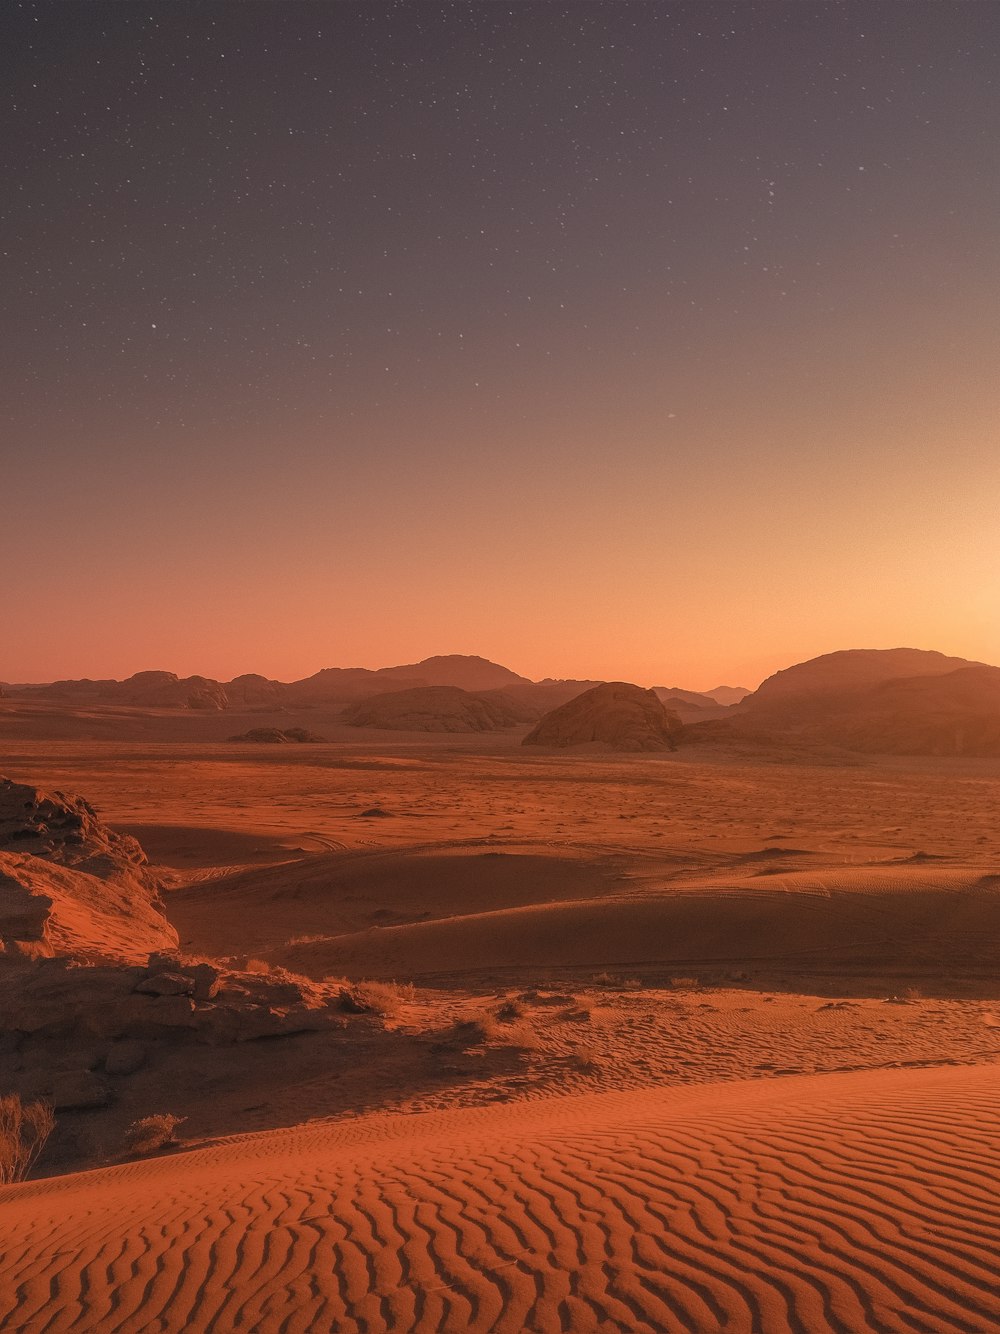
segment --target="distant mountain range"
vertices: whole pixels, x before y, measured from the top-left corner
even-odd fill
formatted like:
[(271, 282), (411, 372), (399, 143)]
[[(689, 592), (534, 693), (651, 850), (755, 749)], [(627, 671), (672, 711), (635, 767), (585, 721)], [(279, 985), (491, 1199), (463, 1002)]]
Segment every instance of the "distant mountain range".
[[(724, 685), (705, 693), (657, 686), (652, 693), (684, 725), (681, 745), (753, 743), (815, 745), (869, 753), (1000, 756), (1000, 668), (931, 651), (901, 648), (886, 650), (847, 650), (824, 655), (773, 674), (754, 692)], [(70, 680), (0, 688), (11, 701), (37, 700), (74, 707), (113, 705), (145, 709), (227, 710), (273, 714), (315, 709), (339, 712), (343, 723), (399, 731), (494, 731), (532, 723), (602, 683), (590, 680), (532, 680), (476, 655), (445, 655), (386, 669), (328, 668), (289, 684), (248, 673), (228, 682), (161, 671), (140, 672), (124, 680)]]
[[(286, 683), (250, 673), (225, 682), (197, 675), (181, 678), (169, 671), (142, 671), (124, 680), (71, 679), (48, 683), (0, 686), (6, 696), (71, 702), (108, 703), (138, 707), (207, 710), (316, 706), (341, 707), (381, 695), (435, 687), (448, 687), (475, 693), (503, 690), (523, 706), (541, 704), (543, 712), (602, 682), (598, 681), (545, 679), (535, 682), (483, 657), (456, 654), (431, 656), (417, 663), (376, 669), (329, 667), (301, 680)], [(705, 694), (675, 689), (658, 688), (656, 693), (673, 697), (697, 710), (714, 709), (750, 692), (736, 688), (720, 686), (719, 691)]]

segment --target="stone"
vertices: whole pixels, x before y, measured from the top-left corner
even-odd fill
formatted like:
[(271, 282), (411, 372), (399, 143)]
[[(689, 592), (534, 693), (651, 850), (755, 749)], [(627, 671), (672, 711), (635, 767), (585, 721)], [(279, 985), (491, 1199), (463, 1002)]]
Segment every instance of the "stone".
[(139, 1070), (145, 1062), (147, 1053), (146, 1045), (135, 1039), (124, 1039), (113, 1044), (104, 1061), (105, 1072), (112, 1076), (128, 1076)]
[(219, 990), (219, 977), (218, 970), (209, 964), (202, 963), (193, 966), (188, 970), (193, 979), (194, 984), (192, 994), (196, 1001), (206, 1002), (215, 998)]
[(111, 1098), (110, 1090), (101, 1078), (93, 1072), (88, 1070), (57, 1073), (52, 1076), (49, 1083), (49, 1094), (55, 1111), (83, 1110), (99, 1108), (107, 1105)]
[(195, 989), (195, 979), (187, 974), (175, 972), (162, 972), (145, 978), (138, 982), (134, 988), (136, 992), (159, 997), (191, 995)]

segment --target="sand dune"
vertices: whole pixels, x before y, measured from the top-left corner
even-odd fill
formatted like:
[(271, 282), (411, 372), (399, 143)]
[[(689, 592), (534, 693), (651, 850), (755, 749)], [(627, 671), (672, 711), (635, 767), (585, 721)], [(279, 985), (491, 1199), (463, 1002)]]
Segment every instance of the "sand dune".
[(784, 1332), (991, 1331), (1000, 1324), (1000, 1289), (995, 1270), (1000, 1208), (993, 1184), (1000, 1165), (1000, 1068), (910, 1071), (711, 1086), (697, 1091), (655, 1090), (405, 1118), (378, 1116), (235, 1139), (177, 1157), (7, 1188), (0, 1192), (0, 1244), (7, 1257), (0, 1323), (19, 1334), (85, 1329), (128, 1332), (191, 1329), (281, 1331), (679, 1331)]
[(869, 979), (878, 992), (919, 984), (948, 995), (965, 982), (990, 992), (1000, 941), (1000, 879), (986, 867), (910, 863), (758, 873), (749, 860), (723, 874), (670, 877), (663, 864), (580, 848), (575, 858), (562, 851), (481, 851), (466, 847), (443, 853), (340, 854), (309, 859), (287, 868), (267, 868), (196, 886), (171, 897), (171, 917), (194, 948), (257, 951), (275, 962), (318, 978), (329, 974), (414, 979), (498, 968), (595, 968), (653, 964), (682, 969), (749, 969), (757, 973), (789, 972), (821, 983), (832, 978)]

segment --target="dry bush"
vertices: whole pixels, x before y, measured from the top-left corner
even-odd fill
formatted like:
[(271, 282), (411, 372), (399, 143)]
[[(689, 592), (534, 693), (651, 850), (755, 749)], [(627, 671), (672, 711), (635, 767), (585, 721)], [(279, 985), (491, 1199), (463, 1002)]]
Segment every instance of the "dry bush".
[(589, 1043), (582, 1043), (575, 1048), (572, 1054), (572, 1060), (575, 1067), (583, 1073), (593, 1073), (600, 1069), (601, 1063), (597, 1048)]
[(38, 1101), (24, 1104), (16, 1093), (0, 1097), (0, 1185), (24, 1181), (36, 1161), (55, 1126), (53, 1110), (48, 1104)]
[(165, 1113), (147, 1116), (131, 1123), (125, 1131), (124, 1146), (126, 1151), (136, 1153), (151, 1153), (176, 1142), (175, 1130), (186, 1118)]
[(259, 975), (268, 975), (275, 971), (274, 966), (261, 959), (251, 958), (244, 961), (239, 970), (247, 973)]
[(344, 1009), (354, 1013), (370, 1013), (383, 1017), (395, 1017), (404, 1004), (412, 1003), (415, 997), (415, 987), (411, 984), (402, 984), (373, 981), (348, 982), (340, 989), (340, 1004)]
[(492, 1014), (485, 1014), (478, 1018), (464, 1021), (458, 1025), (458, 1032), (468, 1046), (485, 1043), (524, 1050), (535, 1050), (539, 1045), (537, 1034), (529, 1021), (518, 1022), (502, 1021)]
[(527, 1012), (526, 1008), (518, 999), (507, 999), (497, 1009), (495, 1013), (498, 1020), (506, 1023), (523, 1017)]

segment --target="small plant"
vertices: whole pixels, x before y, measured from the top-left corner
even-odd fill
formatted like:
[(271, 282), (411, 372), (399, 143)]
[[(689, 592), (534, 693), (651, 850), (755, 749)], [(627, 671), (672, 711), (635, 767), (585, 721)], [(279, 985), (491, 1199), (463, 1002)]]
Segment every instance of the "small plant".
[(415, 989), (411, 983), (405, 985), (372, 981), (345, 984), (341, 989), (339, 999), (341, 1007), (351, 1013), (370, 1013), (383, 1017), (392, 1017), (398, 1014), (402, 1006), (413, 1001), (415, 996)]
[(125, 1131), (124, 1145), (126, 1152), (139, 1153), (151, 1153), (177, 1142), (175, 1134), (176, 1128), (186, 1119), (167, 1113), (148, 1116), (132, 1122)]
[(0, 1185), (24, 1181), (56, 1125), (52, 1109), (47, 1103), (37, 1101), (23, 1104), (17, 1093), (0, 1097)]
[(581, 1043), (573, 1050), (572, 1057), (574, 1066), (583, 1073), (594, 1073), (600, 1069), (600, 1059), (596, 1047), (588, 1043)]
[(496, 1018), (502, 1022), (510, 1022), (517, 1019), (523, 1018), (527, 1011), (525, 1006), (519, 1001), (515, 999), (508, 999), (499, 1006), (496, 1011)]

